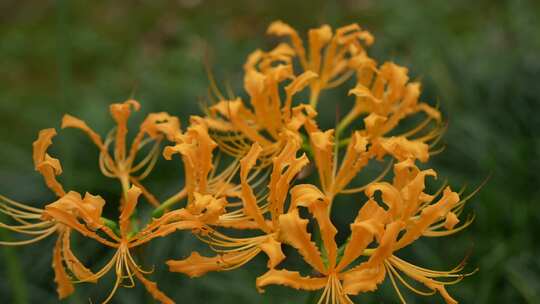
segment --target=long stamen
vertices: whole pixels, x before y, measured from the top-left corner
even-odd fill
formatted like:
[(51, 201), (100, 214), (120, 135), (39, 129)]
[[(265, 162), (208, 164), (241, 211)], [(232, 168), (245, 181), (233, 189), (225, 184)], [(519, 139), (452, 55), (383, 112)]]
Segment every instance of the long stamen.
[(56, 231), (56, 227), (54, 227), (48, 230), (45, 230), (45, 233), (37, 237), (28, 240), (22, 241), (0, 241), (0, 245), (13, 246), (19, 246), (26, 245), (37, 242), (48, 237)]
[(402, 304), (406, 304), (406, 302), (394, 278), (394, 276), (390, 269), (390, 272), (389, 269), (388, 264), (389, 263), (385, 262), (385, 267), (387, 270), (388, 275), (390, 278), (392, 285), (398, 296)]

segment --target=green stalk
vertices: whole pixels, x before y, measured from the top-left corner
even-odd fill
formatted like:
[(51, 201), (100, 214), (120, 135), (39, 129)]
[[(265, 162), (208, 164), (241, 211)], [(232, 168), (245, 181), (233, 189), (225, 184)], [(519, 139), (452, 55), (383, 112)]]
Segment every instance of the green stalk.
[(153, 211), (152, 215), (154, 218), (158, 218), (162, 216), (164, 212), (175, 204), (181, 201), (187, 194), (186, 188), (182, 190), (165, 201), (158, 207)]

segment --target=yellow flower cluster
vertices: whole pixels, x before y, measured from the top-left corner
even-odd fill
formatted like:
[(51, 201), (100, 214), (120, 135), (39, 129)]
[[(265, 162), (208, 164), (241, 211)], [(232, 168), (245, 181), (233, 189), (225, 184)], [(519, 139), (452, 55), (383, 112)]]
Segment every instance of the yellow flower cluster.
[[(464, 198), (444, 184), (434, 193), (426, 192), (426, 177), (437, 177), (434, 169), (420, 169), (417, 164), (428, 160), (444, 129), (439, 110), (419, 101), (420, 84), (409, 80), (407, 69), (391, 62), (379, 64), (365, 50), (375, 41), (372, 35), (355, 24), (333, 30), (326, 25), (308, 31), (306, 44), (294, 29), (280, 20), (269, 25), (268, 33), (288, 39), (270, 51), (257, 50), (249, 55), (244, 66), (244, 87), (250, 102), (237, 98), (225, 98), (216, 90), (216, 102), (208, 107), (204, 117), (192, 116), (186, 130), (182, 132), (179, 119), (166, 113), (149, 113), (127, 147), (128, 119), (141, 106), (134, 100), (110, 105), (110, 113), (117, 126), (103, 139), (80, 118), (64, 115), (61, 127), (78, 129), (86, 134), (99, 151), (99, 169), (105, 176), (119, 180), (121, 187), (118, 221), (102, 217), (105, 200), (89, 193), (67, 192), (57, 178), (62, 172), (61, 162), (47, 153), (56, 129), (43, 129), (32, 146), (35, 168), (44, 178), (46, 185), (57, 195), (57, 200), (40, 208), (32, 207), (1, 196), (0, 211), (11, 219), (0, 227), (28, 236), (26, 240), (0, 243), (4, 245), (26, 245), (56, 234), (52, 265), (59, 297), (64, 299), (74, 291), (74, 283), (95, 282), (113, 270), (116, 277), (115, 284), (103, 303), (110, 301), (118, 287), (135, 285), (137, 279), (158, 302), (175, 303), (146, 277), (150, 272), (143, 269), (132, 252), (134, 248), (179, 231), (189, 231), (209, 246), (215, 256), (204, 256), (194, 251), (186, 259), (166, 261), (170, 271), (197, 277), (212, 271), (224, 271), (241, 267), (261, 253), (266, 254), (268, 271), (256, 279), (256, 287), (262, 292), (266, 286), (276, 284), (309, 291), (323, 290), (318, 303), (352, 303), (350, 296), (374, 291), (388, 276), (401, 302), (405, 303), (398, 282), (420, 295), (440, 294), (446, 303), (458, 303), (447, 293), (446, 286), (463, 280), (463, 263), (448, 271), (436, 271), (417, 266), (398, 257), (398, 252), (422, 237), (442, 237), (461, 231), (473, 221), (470, 217), (461, 224), (458, 218), (471, 195)], [(161, 200), (143, 185), (143, 180), (151, 173), (161, 153), (166, 160), (181, 159), (185, 180), (183, 188), (169, 198)], [(317, 123), (319, 100), (326, 90), (349, 84), (350, 111), (336, 122), (336, 129), (322, 130)], [(111, 260), (98, 270), (89, 269), (76, 256), (70, 246), (72, 232), (110, 248), (114, 253)], [(350, 235), (343, 244), (336, 244), (337, 229), (333, 222), (332, 209), (336, 196), (357, 195), (357, 205), (350, 207), (357, 215), (349, 227)], [(283, 268), (284, 246), (295, 248), (311, 270), (309, 275)], [(379, 176), (363, 186), (351, 186), (370, 163), (391, 160)], [(137, 210), (139, 199), (153, 205), (153, 219), (141, 228)], [(399, 124), (412, 117), (417, 123), (405, 131), (397, 132)], [(421, 289), (408, 283), (412, 279), (425, 287)], [(383, 181), (392, 169), (394, 179)]]

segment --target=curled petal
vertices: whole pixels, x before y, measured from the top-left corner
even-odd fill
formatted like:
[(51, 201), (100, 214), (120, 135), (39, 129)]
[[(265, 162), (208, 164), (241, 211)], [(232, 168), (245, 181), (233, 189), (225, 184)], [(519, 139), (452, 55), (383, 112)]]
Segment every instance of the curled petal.
[(332, 36), (332, 32), (331, 28), (327, 25), (322, 25), (321, 27), (314, 29), (309, 30), (308, 35), (309, 42), (310, 60), (310, 70), (317, 72), (321, 69), (321, 51), (324, 46), (331, 40)]
[(241, 251), (237, 252), (229, 253), (212, 257), (201, 256), (198, 252), (194, 252), (187, 258), (183, 260), (170, 260), (165, 263), (169, 266), (169, 271), (183, 273), (192, 278), (200, 277), (208, 272), (217, 271), (221, 271), (233, 268), (236, 266), (244, 264), (255, 256), (252, 254), (246, 254)]
[(82, 120), (73, 116), (67, 114), (63, 116), (61, 127), (62, 129), (67, 128), (74, 128), (79, 129), (87, 134), (88, 136), (100, 150), (105, 150), (105, 147), (100, 136), (94, 131)]
[(459, 223), (459, 219), (458, 218), (454, 212), (449, 212), (447, 213), (445, 221), (444, 226), (447, 230), (451, 230)]
[(384, 227), (387, 217), (387, 212), (374, 201), (370, 200), (362, 206), (356, 219), (350, 226), (351, 230), (351, 235), (338, 266), (338, 272), (344, 269), (352, 262), (362, 255), (364, 251), (373, 240), (375, 237), (380, 238), (384, 232)]
[(361, 136), (359, 132), (355, 132), (352, 136), (344, 158), (336, 176), (332, 193), (338, 193), (345, 188), (354, 177), (357, 176), (358, 172), (367, 165), (370, 157), (370, 155), (366, 150), (368, 142), (366, 137)]
[(311, 240), (311, 234), (307, 232), (307, 228), (308, 220), (299, 218), (298, 210), (292, 210), (292, 211), (279, 217), (280, 234), (282, 239), (287, 243), (296, 248), (303, 257), (306, 262), (319, 272), (324, 273), (325, 269), (321, 255), (316, 245)]
[(380, 191), (382, 195), (382, 201), (387, 205), (389, 209), (389, 213), (391, 214), (392, 218), (396, 219), (400, 218), (403, 212), (404, 204), (401, 194), (392, 184), (385, 182), (381, 182), (370, 184), (366, 189), (366, 195), (373, 199), (375, 192)]
[(156, 139), (162, 134), (166, 136), (169, 141), (174, 141), (177, 136), (181, 133), (180, 124), (180, 120), (176, 117), (164, 112), (158, 113), (150, 113), (142, 124), (140, 128), (142, 132), (148, 134), (151, 138)]
[(328, 264), (330, 269), (333, 269), (335, 265), (337, 256), (337, 246), (335, 240), (335, 235), (337, 234), (337, 230), (330, 219), (329, 208), (329, 203), (324, 194), (310, 185), (298, 185), (290, 192), (296, 192), (294, 197), (295, 201), (292, 204), (300, 206), (307, 207), (317, 221), (323, 242), (325, 248), (328, 256)]
[(67, 269), (71, 271), (76, 279), (81, 280), (92, 282), (96, 281), (91, 279), (95, 275), (87, 268), (86, 268), (74, 254), (71, 249), (70, 245), (70, 241), (71, 229), (66, 227), (61, 235), (62, 241), (62, 257)]
[(279, 270), (271, 269), (263, 275), (257, 278), (256, 283), (259, 292), (264, 292), (263, 287), (270, 285), (281, 285), (297, 289), (308, 290), (312, 291), (321, 289), (325, 287), (328, 279), (325, 277), (314, 278), (301, 276), (299, 272), (295, 272), (286, 270)]
[(56, 134), (56, 130), (51, 128), (42, 130), (39, 132), (38, 139), (33, 144), (33, 158), (35, 170), (40, 172), (44, 178), (47, 186), (59, 197), (63, 196), (65, 192), (61, 184), (55, 178), (62, 173), (62, 168), (59, 160), (50, 156), (47, 152), (48, 147), (52, 144), (52, 139)]
[(288, 132), (285, 136), (286, 143), (285, 146), (278, 156), (274, 158), (272, 172), (270, 178), (270, 182), (268, 186), (270, 190), (269, 198), (268, 199), (270, 203), (270, 210), (272, 214), (272, 220), (274, 224), (277, 224), (278, 218), (284, 211), (285, 201), (292, 181), (309, 162), (305, 154), (297, 158), (296, 155), (301, 146), (299, 138), (293, 132)]
[(262, 230), (268, 233), (272, 230), (266, 223), (260, 208), (257, 204), (257, 199), (251, 187), (248, 182), (248, 175), (251, 170), (256, 163), (258, 157), (263, 149), (259, 144), (255, 143), (251, 148), (247, 155), (240, 161), (241, 165), (241, 174), (242, 196), (243, 207), (244, 213), (252, 218), (259, 226)]
[(293, 46), (303, 65), (303, 66), (307, 67), (307, 63), (305, 51), (301, 38), (298, 34), (292, 27), (285, 23), (281, 21), (276, 21), (271, 23), (266, 32), (269, 34), (280, 36), (289, 36), (293, 45)]
[(59, 299), (63, 299), (71, 295), (74, 291), (74, 287), (68, 274), (63, 266), (62, 261), (62, 239), (63, 238), (59, 237), (56, 242), (55, 246), (53, 250), (53, 257), (52, 266), (54, 271), (55, 277), (55, 281), (57, 285), (57, 291)]
[(322, 187), (325, 192), (330, 190), (333, 183), (333, 162), (334, 140), (334, 130), (328, 130), (324, 132), (319, 131), (313, 132), (312, 131), (309, 135), (312, 147), (316, 165), (319, 173), (319, 178), (320, 178)]
[(408, 158), (417, 159), (422, 162), (426, 162), (429, 157), (429, 147), (426, 143), (419, 141), (409, 140), (404, 137), (391, 137), (387, 138), (381, 138), (374, 144), (377, 148), (376, 151), (377, 157), (382, 158), (384, 155), (389, 154), (391, 155), (399, 161), (402, 161)]
[(459, 202), (459, 195), (448, 187), (444, 191), (442, 196), (439, 201), (422, 209), (422, 211), (418, 219), (413, 222), (408, 224), (406, 232), (400, 239), (396, 246), (396, 250), (405, 247), (421, 236), (431, 225), (447, 216), (448, 212)]
[(137, 270), (133, 270), (135, 275), (138, 279), (145, 287), (148, 292), (152, 295), (152, 297), (161, 303), (166, 304), (173, 304), (176, 303), (161, 291), (158, 288), (157, 284), (145, 278), (142, 273), (141, 273)]
[(378, 265), (372, 268), (368, 268), (350, 271), (344, 275), (343, 285), (343, 289), (344, 293), (351, 295), (356, 295), (360, 293), (365, 292), (375, 291), (378, 285), (384, 281), (386, 273), (385, 267), (382, 265)]
[(199, 216), (198, 219), (202, 222), (208, 224), (212, 224), (216, 223), (221, 215), (225, 212), (225, 208), (226, 202), (224, 198), (217, 199), (211, 195), (203, 195), (199, 193), (194, 193), (194, 200), (189, 204), (188, 209), (193, 215)]
[(285, 87), (286, 96), (285, 105), (283, 106), (283, 110), (286, 119), (290, 119), (290, 114), (292, 102), (292, 97), (299, 92), (312, 83), (319, 75), (312, 71), (306, 71), (294, 79), (289, 85)]
[(130, 219), (134, 211), (138, 201), (138, 199), (142, 192), (138, 187), (132, 186), (127, 192), (125, 201), (122, 206), (121, 211), (120, 218), (119, 216), (120, 231), (123, 238), (127, 237), (130, 229)]
[(396, 249), (396, 245), (398, 234), (404, 226), (403, 222), (393, 222), (388, 224), (378, 246), (370, 257), (368, 261), (361, 264), (352, 270), (358, 270), (376, 267), (382, 265), (386, 259), (390, 257)]
[(272, 237), (268, 237), (264, 242), (259, 245), (260, 247), (265, 253), (268, 257), (267, 267), (270, 269), (274, 268), (278, 265), (279, 265), (281, 261), (283, 261), (286, 257), (281, 249), (281, 244)]
[[(50, 210), (56, 209), (62, 210), (65, 214), (69, 214), (74, 219), (76, 218), (81, 220), (92, 229), (97, 229), (102, 226), (101, 217), (103, 206), (105, 205), (105, 201), (100, 196), (96, 196), (86, 193), (83, 200), (80, 194), (74, 191), (71, 191), (66, 194), (56, 201), (47, 205), (43, 214), (43, 218), (46, 219), (52, 218), (54, 213)], [(57, 220), (61, 219), (55, 218)]]
[(115, 145), (116, 144), (115, 152), (115, 156), (117, 160), (121, 160), (125, 158), (126, 146), (126, 136), (128, 131), (127, 124), (132, 108), (138, 111), (140, 108), (140, 104), (136, 101), (131, 99), (122, 103), (118, 103), (110, 105), (110, 111), (111, 115), (117, 124), (116, 137)]

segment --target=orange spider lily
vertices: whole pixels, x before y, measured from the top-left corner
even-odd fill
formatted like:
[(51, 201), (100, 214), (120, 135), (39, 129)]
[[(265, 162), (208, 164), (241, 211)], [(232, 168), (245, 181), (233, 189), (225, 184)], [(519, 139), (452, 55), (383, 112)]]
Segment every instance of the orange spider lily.
[[(463, 268), (463, 264), (449, 271), (435, 271), (416, 266), (395, 256), (394, 252), (409, 245), (421, 236), (442, 236), (451, 234), (461, 230), (470, 224), (472, 218), (460, 227), (456, 228), (457, 218), (467, 199), (460, 200), (458, 194), (446, 188), (439, 200), (434, 199), (440, 194), (430, 195), (423, 192), (425, 176), (434, 174), (433, 170), (419, 171), (410, 159), (395, 165), (396, 176), (393, 185), (382, 183), (375, 183), (366, 189), (366, 193), (370, 199), (363, 205), (351, 227), (351, 235), (347, 243), (339, 251), (334, 239), (337, 231), (329, 219), (329, 199), (313, 185), (299, 185), (293, 188), (294, 206), (307, 207), (317, 222), (320, 230), (325, 255), (321, 254), (315, 244), (311, 242), (311, 234), (306, 230), (308, 220), (300, 218), (297, 210), (293, 209), (280, 217), (280, 229), (286, 243), (296, 248), (304, 258), (321, 276), (311, 277), (302, 276), (297, 272), (272, 269), (257, 279), (258, 289), (273, 283), (306, 290), (324, 290), (318, 303), (353, 303), (348, 296), (375, 290), (388, 273), (402, 303), (405, 301), (395, 281), (396, 277), (411, 290), (422, 295), (429, 295), (439, 292), (445, 301), (450, 304), (458, 303), (446, 292), (445, 286), (460, 282), (466, 274), (460, 274)], [(430, 291), (422, 291), (410, 285), (402, 276), (399, 271), (428, 287)], [(379, 206), (373, 197), (374, 191), (381, 191), (383, 200), (387, 206), (387, 210)], [(351, 268), (352, 263), (362, 256), (369, 256), (367, 260)], [(448, 231), (439, 231), (444, 226)]]
[(305, 154), (297, 159), (296, 154), (300, 147), (300, 139), (290, 132), (288, 142), (282, 151), (273, 161), (273, 167), (268, 186), (270, 194), (259, 197), (253, 192), (253, 188), (249, 183), (250, 178), (249, 174), (255, 165), (264, 148), (255, 143), (247, 155), (241, 161), (241, 209), (229, 211), (221, 216), (218, 224), (222, 226), (232, 226), (230, 222), (242, 222), (241, 226), (254, 228), (263, 234), (250, 237), (230, 237), (213, 229), (201, 239), (210, 245), (219, 255), (212, 257), (205, 257), (194, 251), (189, 257), (183, 260), (171, 260), (167, 262), (171, 271), (184, 273), (192, 277), (198, 277), (210, 271), (223, 271), (237, 268), (248, 262), (262, 251), (269, 257), (267, 267), (273, 268), (279, 264), (285, 257), (281, 249), (281, 242), (278, 219), (284, 211), (288, 190), (293, 179), (308, 162)]
[[(180, 134), (180, 123), (179, 119), (164, 112), (149, 114), (141, 125), (139, 130), (134, 139), (128, 151), (126, 145), (126, 140), (128, 129), (127, 123), (133, 109), (137, 111), (141, 105), (136, 101), (131, 99), (121, 103), (115, 103), (110, 106), (110, 112), (117, 125), (116, 129), (110, 132), (106, 138), (105, 141), (82, 120), (70, 115), (65, 115), (62, 120), (62, 128), (74, 128), (79, 129), (86, 133), (99, 150), (99, 164), (101, 171), (105, 176), (118, 179), (126, 189), (130, 183), (136, 184), (142, 191), (144, 195), (149, 202), (155, 206), (159, 206), (159, 201), (147, 190), (143, 186), (140, 182), (150, 174), (158, 158), (160, 144), (165, 136), (170, 141), (174, 141), (176, 137)], [(137, 163), (136, 160), (138, 152), (150, 143), (154, 143), (148, 154)], [(109, 147), (114, 141), (113, 156), (109, 152)]]
[[(111, 260), (96, 273), (80, 279), (76, 282), (92, 282), (96, 281), (105, 275), (113, 268), (116, 276), (116, 280), (112, 290), (103, 303), (109, 303), (119, 286), (133, 287), (135, 285), (134, 278), (138, 279), (155, 299), (162, 303), (175, 303), (160, 291), (155, 283), (147, 279), (145, 275), (153, 272), (143, 270), (132, 255), (131, 250), (135, 247), (145, 244), (158, 237), (164, 237), (178, 230), (204, 230), (206, 225), (214, 222), (224, 210), (224, 200), (198, 194), (194, 195), (195, 199), (191, 208), (184, 208), (168, 212), (158, 219), (154, 220), (139, 231), (133, 231), (130, 219), (134, 213), (139, 197), (142, 192), (137, 186), (133, 186), (125, 192), (124, 203), (119, 218), (119, 235), (106, 226), (100, 226), (99, 230), (104, 233), (106, 237), (102, 237), (88, 229), (93, 224), (84, 217), (77, 218), (58, 206), (51, 206), (47, 209), (48, 215), (83, 234), (88, 236), (107, 246), (116, 250)], [(127, 279), (128, 284), (123, 285)]]
[[(343, 291), (342, 281), (343, 275), (347, 272), (342, 270), (363, 253), (360, 246), (364, 243), (370, 243), (374, 232), (383, 227), (379, 223), (384, 214), (380, 213), (372, 213), (367, 219), (359, 215), (351, 227), (354, 227), (352, 231), (351, 240), (347, 245), (343, 257), (338, 262), (338, 248), (334, 239), (337, 231), (330, 219), (328, 198), (314, 186), (308, 184), (296, 185), (291, 191), (292, 195), (291, 207), (287, 213), (280, 215), (279, 220), (280, 234), (285, 243), (297, 249), (303, 258), (318, 274), (317, 276), (302, 276), (299, 272), (282, 269), (271, 269), (256, 280), (257, 287), (262, 293), (265, 286), (275, 284), (311, 291), (324, 290), (318, 303), (352, 303), (347, 294)], [(298, 207), (306, 207), (312, 215), (318, 225), (320, 232), (325, 255), (321, 254), (317, 245), (312, 241), (311, 236), (307, 229), (308, 220), (300, 217)]]
[(218, 144), (209, 136), (207, 124), (201, 117), (193, 116), (191, 119), (191, 123), (186, 132), (176, 136), (175, 145), (166, 147), (163, 152), (164, 158), (171, 161), (173, 154), (180, 154), (184, 165), (183, 169), (185, 173), (185, 183), (184, 190), (172, 200), (170, 199), (166, 201), (158, 208), (154, 212), (154, 216), (158, 217), (175, 203), (187, 196), (188, 200), (187, 205), (189, 206), (193, 200), (195, 193), (206, 194), (210, 194), (216, 197), (232, 197), (237, 195), (239, 187), (231, 182), (239, 168), (238, 161), (234, 160), (225, 168), (221, 171), (217, 171), (219, 164), (219, 158), (215, 158), (213, 153)]
[[(365, 254), (371, 256), (368, 260), (351, 270), (344, 278), (344, 289), (352, 294), (373, 290), (375, 285), (381, 282), (384, 277), (384, 272), (389, 276), (401, 302), (405, 304), (405, 300), (396, 283), (396, 278), (408, 288), (419, 295), (431, 295), (438, 291), (446, 303), (452, 304), (457, 303), (447, 292), (445, 286), (454, 284), (460, 281), (469, 274), (460, 274), (464, 267), (463, 263), (448, 271), (436, 271), (416, 266), (395, 256), (395, 252), (411, 244), (421, 236), (436, 237), (449, 235), (465, 229), (472, 222), (473, 218), (469, 218), (465, 223), (457, 228), (458, 216), (462, 213), (464, 205), (470, 196), (460, 200), (459, 194), (446, 187), (443, 192), (443, 187), (433, 195), (426, 194), (424, 181), (426, 176), (437, 176), (432, 169), (422, 171), (417, 168), (412, 160), (406, 160), (395, 165), (394, 170), (395, 175), (393, 184), (385, 183), (375, 183), (366, 188), (366, 193), (370, 198), (370, 202), (375, 202), (373, 196), (375, 192), (380, 191), (382, 195), (382, 201), (387, 207), (388, 221), (384, 235), (380, 239), (380, 245), (375, 249), (365, 250)], [(429, 290), (424, 292), (414, 287), (403, 278), (401, 273), (426, 286)], [(368, 276), (375, 276), (375, 270), (380, 281), (370, 285), (365, 285), (363, 280)], [(360, 279), (360, 284), (354, 281)]]
[[(418, 101), (420, 94), (420, 84), (416, 82), (409, 82), (407, 69), (390, 62), (386, 62), (378, 70), (370, 60), (365, 63), (359, 64), (358, 71), (358, 81), (356, 87), (350, 90), (349, 94), (356, 97), (355, 105), (347, 115), (340, 121), (336, 132), (340, 134), (356, 119), (365, 114), (362, 134), (370, 139), (376, 153), (379, 158), (388, 153), (392, 154), (399, 162), (408, 158), (415, 158), (425, 162), (429, 157), (429, 148), (435, 146), (445, 129), (441, 127), (441, 115), (439, 111), (425, 103)], [(401, 121), (421, 111), (428, 117), (407, 132), (390, 136), (386, 135), (397, 127)], [(432, 122), (436, 123), (434, 128), (428, 129)]]
[(368, 46), (374, 42), (374, 38), (369, 32), (361, 30), (357, 23), (338, 28), (334, 34), (329, 26), (325, 25), (308, 31), (308, 46), (307, 50), (298, 33), (290, 26), (281, 21), (274, 21), (268, 28), (267, 33), (279, 36), (288, 36), (291, 40), (290, 44), (286, 44), (289, 48), (293, 50), (298, 59), (303, 70), (312, 72), (319, 76), (310, 84), (310, 104), (315, 108), (321, 91), (338, 86), (343, 83), (355, 73), (351, 68), (353, 59), (357, 56), (361, 56), (365, 55), (365, 51), (361, 41)]
[[(439, 110), (419, 101), (420, 83), (410, 81), (407, 69), (391, 62), (380, 65), (368, 55), (365, 48), (373, 43), (372, 35), (355, 24), (333, 30), (327, 25), (309, 30), (306, 44), (294, 29), (279, 20), (268, 26), (268, 34), (290, 38), (290, 42), (280, 44), (270, 51), (256, 50), (249, 55), (244, 65), (244, 89), (248, 96), (248, 103), (231, 93), (225, 99), (211, 77), (211, 89), (218, 100), (206, 109), (205, 117), (192, 116), (185, 132), (181, 131), (179, 119), (164, 112), (149, 114), (127, 147), (128, 119), (141, 106), (134, 100), (111, 104), (110, 113), (117, 126), (103, 139), (82, 120), (69, 115), (63, 116), (62, 127), (82, 130), (99, 149), (99, 168), (105, 176), (119, 180), (122, 189), (117, 222), (101, 217), (105, 202), (102, 197), (65, 190), (57, 178), (62, 172), (60, 161), (46, 153), (56, 133), (54, 129), (42, 130), (33, 145), (33, 163), (57, 198), (42, 208), (27, 206), (0, 195), (0, 212), (8, 216), (12, 222), (0, 222), (0, 228), (26, 235), (30, 239), (8, 242), (0, 240), (0, 245), (24, 245), (36, 242), (54, 234), (58, 236), (53, 252), (52, 264), (59, 298), (65, 298), (74, 291), (74, 283), (95, 282), (114, 270), (115, 282), (103, 303), (110, 303), (119, 287), (133, 287), (137, 279), (156, 300), (163, 303), (174, 303), (148, 276), (152, 271), (145, 271), (133, 249), (176, 232), (187, 230), (209, 246), (215, 256), (203, 256), (195, 251), (184, 260), (167, 260), (168, 270), (196, 277), (212, 271), (225, 271), (243, 266), (262, 252), (266, 254), (268, 271), (255, 280), (258, 291), (273, 284), (311, 291), (322, 290), (318, 304), (352, 303), (351, 297), (361, 293), (375, 291), (388, 276), (402, 304), (406, 301), (398, 286), (398, 281), (417, 294), (428, 296), (438, 293), (447, 304), (458, 303), (447, 291), (447, 286), (457, 283), (470, 273), (463, 273), (464, 263), (447, 271), (437, 271), (417, 266), (398, 257), (400, 251), (422, 237), (443, 237), (465, 229), (472, 223), (473, 217), (459, 221), (466, 203), (478, 190), (465, 197), (444, 185), (434, 193), (426, 192), (425, 179), (437, 176), (433, 169), (420, 170), (415, 161), (425, 162), (438, 151), (433, 149), (444, 131)], [(168, 161), (177, 153), (182, 160), (185, 183), (180, 191), (161, 202), (140, 183), (154, 169), (163, 140), (173, 143), (161, 152)], [(345, 83), (353, 77), (355, 86), (348, 92), (355, 100), (351, 110), (337, 122), (335, 129), (321, 130), (317, 124), (317, 105), (322, 92)], [(332, 205), (336, 195), (361, 192), (367, 197), (350, 226), (350, 237), (341, 247), (335, 241), (337, 230), (332, 221)], [(70, 239), (73, 231), (114, 251), (111, 259), (96, 272), (87, 268), (72, 251)], [(348, 187), (372, 159), (392, 158), (391, 162), (380, 175), (363, 187)], [(282, 246), (292, 246), (314, 271), (308, 276), (279, 267), (286, 258)], [(155, 207), (151, 221), (140, 229), (136, 210), (142, 194)], [(317, 170), (320, 186), (309, 184), (294, 185), (295, 178), (302, 179), (310, 161), (302, 149), (310, 155)], [(427, 117), (406, 132), (396, 130), (414, 121), (420, 112)], [(320, 236), (317, 244), (311, 237), (310, 219)], [(301, 100), (299, 94), (309, 87), (309, 102)], [(381, 181), (393, 167), (394, 178), (389, 182)], [(185, 204), (177, 209), (172, 206), (185, 200)]]
[(55, 206), (64, 209), (67, 214), (85, 218), (91, 225), (95, 229), (101, 226), (100, 214), (105, 201), (100, 197), (86, 194), (83, 199), (79, 193), (72, 191), (66, 193), (60, 183), (56, 180), (56, 176), (62, 174), (62, 167), (59, 160), (50, 156), (47, 152), (48, 147), (52, 144), (52, 139), (56, 134), (55, 129), (45, 129), (39, 132), (38, 138), (33, 144), (33, 157), (35, 168), (44, 177), (46, 185), (57, 195), (58, 200), (47, 205), (44, 209), (32, 207), (9, 199), (0, 195), (0, 212), (10, 217), (16, 224), (0, 223), (0, 227), (21, 234), (32, 236), (31, 239), (20, 241), (0, 242), (0, 245), (17, 246), (35, 243), (54, 234), (58, 235), (53, 251), (53, 258), (52, 265), (57, 285), (57, 292), (60, 299), (65, 298), (74, 292), (74, 287), (71, 281), (75, 279), (88, 279), (94, 274), (84, 266), (72, 251), (70, 246), (71, 228), (51, 217), (47, 210)]
[[(314, 72), (308, 71), (298, 76), (294, 75), (291, 63), (292, 50), (284, 45), (280, 45), (273, 50), (268, 52), (257, 50), (249, 55), (244, 66), (244, 87), (250, 98), (250, 104), (254, 110), (249, 109), (240, 98), (229, 100), (222, 99), (216, 104), (210, 107), (206, 121), (213, 132), (213, 136), (223, 151), (237, 158), (243, 157), (250, 148), (252, 143), (257, 143), (264, 149), (260, 158), (262, 166), (270, 165), (272, 157), (278, 154), (284, 145), (281, 134), (287, 130), (298, 130), (301, 126), (297, 117), (291, 117), (292, 111), (293, 98), (307, 86), (318, 76)], [(280, 98), (280, 89), (286, 81), (291, 81), (284, 87), (285, 93), (285, 99)], [(297, 115), (302, 116), (298, 111), (294, 111)], [(294, 119), (294, 123), (290, 122)]]

